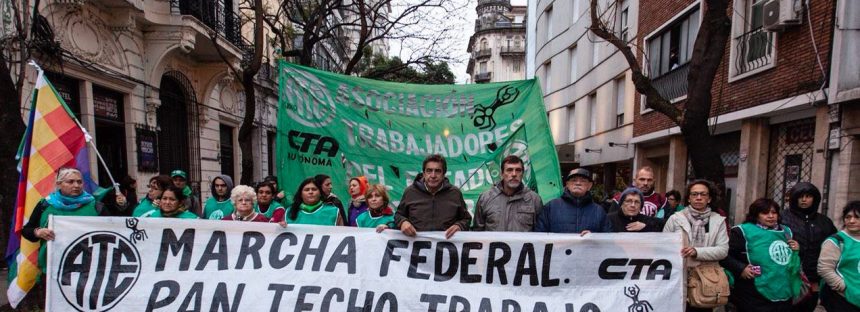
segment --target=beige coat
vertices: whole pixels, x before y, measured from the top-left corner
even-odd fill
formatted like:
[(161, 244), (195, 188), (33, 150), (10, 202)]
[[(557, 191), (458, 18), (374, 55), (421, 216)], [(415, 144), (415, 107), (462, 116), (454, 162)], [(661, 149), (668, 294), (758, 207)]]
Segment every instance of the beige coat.
[[(702, 261), (719, 261), (723, 259), (727, 256), (729, 247), (729, 238), (727, 232), (725, 218), (716, 213), (712, 213), (709, 219), (708, 227), (708, 231), (706, 235), (706, 243), (708, 247), (695, 247), (697, 255), (695, 259), (688, 259), (687, 266), (692, 267), (696, 266)], [(671, 215), (664, 227), (663, 232), (683, 232), (685, 235), (685, 245), (692, 240), (691, 225), (682, 211)], [(684, 209), (693, 209), (689, 207)]]

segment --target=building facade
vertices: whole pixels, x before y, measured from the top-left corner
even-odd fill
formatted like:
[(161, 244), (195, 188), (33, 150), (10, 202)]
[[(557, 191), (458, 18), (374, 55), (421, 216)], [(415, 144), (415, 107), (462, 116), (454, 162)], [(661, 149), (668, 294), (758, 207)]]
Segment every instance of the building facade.
[[(786, 207), (788, 192), (797, 182), (811, 181), (824, 193), (823, 210), (832, 216), (845, 201), (846, 193), (840, 193), (840, 173), (850, 171), (850, 165), (842, 162), (844, 147), (833, 141), (854, 140), (838, 134), (839, 122), (848, 118), (847, 104), (839, 104), (825, 92), (835, 81), (828, 72), (843, 65), (831, 62), (830, 53), (834, 38), (834, 2), (738, 0), (731, 2), (731, 33), (722, 62), (712, 86), (711, 128), (726, 169), (724, 196), (731, 221), (741, 222), (749, 206), (756, 198), (769, 197)], [(702, 1), (640, 0), (639, 36), (637, 42), (641, 64), (652, 82), (664, 97), (679, 105), (686, 105), (688, 66), (699, 27), (702, 23)], [(681, 190), (694, 174), (689, 163), (688, 152), (678, 127), (663, 115), (644, 107), (645, 99), (637, 94), (634, 110), (633, 144), (635, 148), (634, 167), (650, 166), (656, 169), (658, 191)], [(855, 154), (846, 158), (849, 163), (857, 158)]]
[(512, 6), (509, 0), (479, 0), (476, 9), (478, 16), (475, 22), (475, 32), (470, 38), (467, 50), (471, 55), (467, 67), (467, 72), (470, 76), (471, 82), (478, 83), (496, 82), (525, 79), (525, 33), (526, 6)]
[[(544, 101), (563, 173), (580, 166), (589, 168), (596, 175), (597, 189), (604, 191), (598, 196), (606, 196), (630, 183), (634, 148), (630, 141), (633, 135), (634, 107), (635, 92), (632, 82), (629, 67), (623, 55), (612, 45), (592, 34), (588, 29), (591, 22), (589, 12), (590, 0), (577, 0), (563, 1), (543, 0), (528, 2), (533, 7), (536, 17), (534, 37), (529, 40), (534, 43), (534, 76), (540, 80), (544, 93)], [(617, 33), (626, 40), (630, 41), (637, 37), (638, 0), (624, 0), (615, 2), (606, 10), (609, 22), (616, 26)]]
[[(69, 107), (94, 139), (96, 146), (117, 182), (126, 176), (136, 178), (138, 194), (145, 194), (149, 177), (179, 169), (188, 171), (190, 183), (203, 200), (209, 197), (211, 179), (223, 172), (239, 182), (241, 157), (238, 145), (238, 132), (247, 105), (241, 85), (228, 70), (228, 63), (236, 68), (251, 54), (252, 46), (243, 36), (237, 1), (167, 0), (105, 2), (85, 1), (43, 2), (39, 12), (48, 22), (63, 53), (61, 64), (36, 58)], [(255, 171), (251, 175), (256, 182), (274, 171), (274, 150), (277, 104), (277, 84), (271, 56), (267, 57), (258, 77), (259, 85), (254, 122)], [(28, 68), (22, 103), (23, 116), (29, 114), (29, 98), (36, 76), (34, 68)], [(101, 185), (109, 185), (107, 174), (95, 157), (91, 157), (91, 167)]]

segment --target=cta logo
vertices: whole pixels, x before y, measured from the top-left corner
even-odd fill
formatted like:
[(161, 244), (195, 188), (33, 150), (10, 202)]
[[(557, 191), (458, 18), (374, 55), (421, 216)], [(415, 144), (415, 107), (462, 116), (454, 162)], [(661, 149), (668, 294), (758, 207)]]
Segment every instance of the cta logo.
[(776, 263), (780, 265), (784, 265), (788, 264), (792, 252), (790, 248), (786, 242), (780, 240), (776, 240), (769, 247), (769, 254), (772, 260)]
[(333, 157), (336, 156), (340, 146), (334, 138), (306, 132), (305, 133), (294, 130), (290, 130), (288, 134), (289, 144), (293, 149), (303, 153), (312, 152), (313, 154), (318, 156), (324, 153), (329, 157)]
[(61, 292), (65, 300), (73, 307), (79, 311), (108, 311), (114, 308), (129, 292), (139, 277), (141, 269), (141, 260), (138, 250), (128, 239), (117, 233), (104, 231), (97, 231), (85, 234), (73, 242), (63, 253), (59, 269), (57, 280)]
[(281, 98), (286, 100), (286, 112), (289, 117), (295, 121), (307, 127), (321, 128), (329, 124), (333, 119), (335, 115), (335, 103), (324, 83), (311, 73), (284, 67), (285, 75), (280, 76), (284, 79), (285, 86), (282, 90)]

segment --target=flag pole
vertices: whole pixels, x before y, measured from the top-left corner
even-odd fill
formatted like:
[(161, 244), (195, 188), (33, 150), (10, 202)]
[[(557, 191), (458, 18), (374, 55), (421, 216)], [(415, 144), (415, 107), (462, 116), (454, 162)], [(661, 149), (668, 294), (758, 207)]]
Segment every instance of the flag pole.
[[(116, 194), (120, 194), (119, 184), (115, 180), (110, 171), (103, 158), (100, 154), (98, 150), (93, 141), (93, 137), (89, 133), (82, 125), (74, 115), (70, 115), (71, 118), (82, 131), (84, 135), (86, 142), (90, 144), (95, 152), (96, 155), (99, 161), (104, 168), (111, 182)], [(34, 60), (30, 60), (28, 64), (35, 67), (38, 73), (37, 80), (37, 85), (40, 78), (44, 80), (44, 71)]]

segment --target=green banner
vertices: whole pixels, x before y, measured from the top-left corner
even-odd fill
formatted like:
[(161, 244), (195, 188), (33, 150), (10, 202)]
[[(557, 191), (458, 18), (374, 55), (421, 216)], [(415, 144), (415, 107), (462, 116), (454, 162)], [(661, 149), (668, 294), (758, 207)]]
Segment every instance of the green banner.
[(276, 149), (276, 168), (282, 188), (290, 199), (303, 179), (319, 174), (331, 175), (335, 194), (348, 203), (347, 184), (349, 178), (363, 175), (372, 183), (380, 183), (388, 188), (393, 207), (397, 205), (404, 190), (421, 171), (423, 159), (430, 154), (442, 154), (447, 160), (449, 182), (461, 189), (471, 210), (480, 194), (500, 180), (499, 163), (508, 154), (520, 156), (526, 163), (524, 183), (538, 192), (545, 202), (561, 195), (560, 170), (539, 85), (535, 79), (499, 83), (464, 85), (424, 85), (393, 83), (341, 75), (300, 66), (281, 61), (279, 69), (279, 104)]

